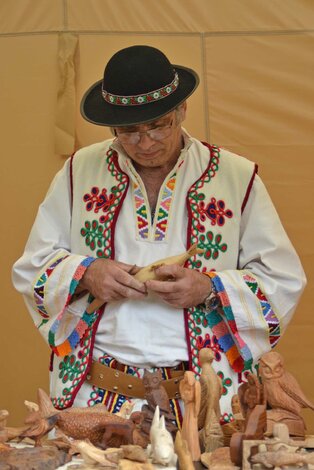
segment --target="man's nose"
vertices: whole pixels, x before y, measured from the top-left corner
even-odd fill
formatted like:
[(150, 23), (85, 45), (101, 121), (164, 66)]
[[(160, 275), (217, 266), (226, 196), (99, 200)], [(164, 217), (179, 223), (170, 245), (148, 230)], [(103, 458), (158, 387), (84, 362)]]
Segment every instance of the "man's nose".
[(146, 132), (144, 132), (140, 134), (140, 139), (137, 145), (143, 149), (146, 150), (153, 146), (155, 142)]

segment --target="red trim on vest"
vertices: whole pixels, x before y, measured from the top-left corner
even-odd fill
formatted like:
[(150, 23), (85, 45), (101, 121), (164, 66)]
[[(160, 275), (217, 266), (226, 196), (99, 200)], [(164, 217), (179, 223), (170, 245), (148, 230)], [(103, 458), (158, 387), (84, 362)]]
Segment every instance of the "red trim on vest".
[(246, 206), (253, 184), (255, 177), (258, 171), (258, 166), (259, 165), (255, 164), (252, 176), (247, 188), (245, 196), (242, 203), (241, 210), (241, 214), (242, 214)]
[[(203, 145), (209, 149), (209, 162), (205, 170), (201, 176), (192, 184), (187, 192), (186, 199), (186, 204), (188, 217), (187, 228), (187, 244), (186, 248), (189, 249), (191, 245), (191, 235), (192, 217), (192, 213), (188, 198), (191, 188), (207, 173), (211, 163), (212, 159), (212, 146), (206, 142), (202, 142)], [(184, 312), (184, 320), (186, 337), (186, 341), (188, 349), (189, 361), (189, 370), (193, 370), (192, 357), (191, 343), (190, 338), (188, 320), (188, 311), (185, 307)], [(186, 265), (188, 261), (184, 264)]]
[(70, 186), (71, 204), (71, 213), (72, 215), (73, 203), (73, 158), (74, 160), (75, 153), (73, 153), (70, 158)]
[(115, 236), (114, 238), (117, 220), (119, 215), (125, 198), (129, 187), (129, 178), (127, 174), (121, 170), (120, 166), (118, 162), (118, 154), (115, 152), (113, 156), (113, 163), (119, 173), (125, 175), (127, 179), (127, 185), (123, 195), (122, 195), (119, 206), (116, 209), (114, 215), (111, 228), (111, 259), (114, 259), (115, 251)]

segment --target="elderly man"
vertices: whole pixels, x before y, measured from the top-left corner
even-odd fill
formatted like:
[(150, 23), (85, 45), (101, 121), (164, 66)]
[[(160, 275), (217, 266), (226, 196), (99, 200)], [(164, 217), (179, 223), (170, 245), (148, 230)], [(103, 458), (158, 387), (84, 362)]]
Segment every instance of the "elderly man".
[[(24, 295), (27, 306), (38, 328), (52, 348), (51, 371), (51, 398), (57, 408), (104, 403), (110, 411), (117, 412), (127, 397), (140, 405), (144, 396), (143, 372), (160, 369), (174, 412), (179, 416), (177, 379), (187, 368), (199, 376), (201, 370), (198, 359), (198, 351), (206, 346), (215, 352), (214, 368), (222, 379), (224, 390), (221, 406), (225, 419), (229, 419), (231, 397), (261, 354), (275, 346), (290, 320), (305, 283), (305, 277), (298, 258), (286, 235), (254, 163), (215, 146), (202, 143), (189, 135), (181, 125), (186, 115), (186, 100), (198, 86), (198, 76), (193, 70), (171, 63), (160, 50), (148, 46), (134, 46), (119, 51), (108, 61), (103, 78), (86, 91), (81, 107), (83, 117), (94, 124), (111, 127), (114, 138), (79, 150), (56, 176), (40, 208), (23, 256), (14, 265), (13, 278), (16, 288)], [(156, 279), (142, 283), (133, 276), (137, 266), (145, 266), (157, 260), (184, 252), (195, 242), (203, 251), (192, 257), (182, 266), (175, 264), (161, 266), (156, 271)]]

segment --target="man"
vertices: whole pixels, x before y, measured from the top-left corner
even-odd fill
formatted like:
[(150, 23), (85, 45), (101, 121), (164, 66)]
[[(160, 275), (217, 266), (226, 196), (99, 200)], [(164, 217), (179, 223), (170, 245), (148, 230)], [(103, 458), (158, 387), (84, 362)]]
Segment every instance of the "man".
[[(275, 345), (288, 324), (305, 284), (305, 277), (298, 258), (283, 229), (277, 214), (252, 162), (217, 147), (202, 143), (190, 136), (181, 126), (186, 114), (186, 100), (198, 86), (198, 74), (187, 68), (172, 64), (160, 50), (146, 46), (133, 46), (117, 52), (106, 65), (103, 79), (92, 86), (83, 97), (81, 111), (85, 119), (97, 125), (110, 126), (115, 138), (79, 150), (55, 177), (45, 200), (41, 205), (24, 254), (15, 264), (13, 274), (15, 286), (23, 295), (36, 324), (52, 349), (51, 372), (51, 398), (56, 407), (89, 406), (102, 402), (112, 411), (118, 411), (127, 397), (135, 401), (139, 409), (143, 395), (142, 373), (160, 368), (175, 413), (179, 415), (177, 378), (187, 367), (199, 376), (198, 351), (209, 346), (215, 353), (215, 369), (222, 379), (224, 390), (221, 405), (225, 420), (229, 419), (231, 397), (261, 354)], [(203, 252), (189, 259), (184, 267), (175, 264), (161, 266), (156, 271), (157, 280), (140, 282), (133, 275), (136, 270), (157, 260), (184, 252), (195, 242)]]

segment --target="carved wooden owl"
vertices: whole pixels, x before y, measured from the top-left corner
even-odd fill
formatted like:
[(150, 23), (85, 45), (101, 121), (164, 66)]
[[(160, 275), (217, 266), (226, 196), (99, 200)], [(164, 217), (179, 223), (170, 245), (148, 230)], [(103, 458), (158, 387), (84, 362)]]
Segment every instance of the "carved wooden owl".
[(266, 353), (260, 358), (259, 365), (259, 373), (263, 383), (267, 402), (272, 409), (277, 408), (289, 411), (299, 416), (301, 408), (310, 408), (314, 410), (314, 405), (303, 393), (300, 386), (295, 378), (288, 372), (284, 368), (284, 362), (282, 356), (278, 353), (274, 351)]
[(160, 369), (155, 372), (150, 372), (145, 370), (143, 377), (143, 383), (145, 390), (145, 397), (149, 405), (154, 411), (157, 405), (159, 406), (160, 410), (164, 411), (171, 412), (168, 395), (165, 389), (161, 383), (162, 379), (162, 375)]

